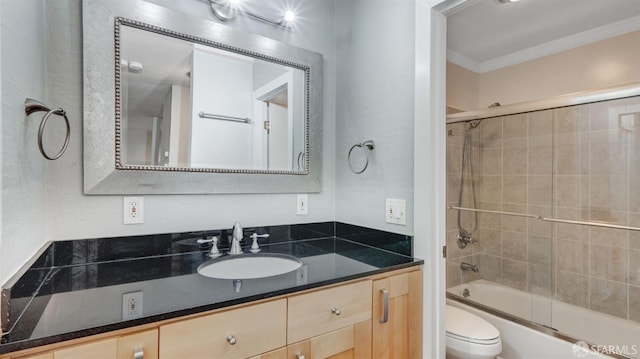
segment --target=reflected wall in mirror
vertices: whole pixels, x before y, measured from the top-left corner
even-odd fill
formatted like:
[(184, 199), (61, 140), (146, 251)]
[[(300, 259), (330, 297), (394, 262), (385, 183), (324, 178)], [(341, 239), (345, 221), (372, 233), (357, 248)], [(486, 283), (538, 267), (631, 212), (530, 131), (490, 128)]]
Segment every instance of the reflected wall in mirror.
[(122, 168), (137, 168), (171, 170), (197, 169), (219, 171), (258, 171), (307, 173), (307, 135), (306, 83), (309, 70), (307, 66), (291, 63), (149, 25), (118, 18), (116, 22), (116, 62), (119, 66), (120, 91), (116, 91), (120, 105), (117, 124), (121, 138), (116, 148), (118, 166)]

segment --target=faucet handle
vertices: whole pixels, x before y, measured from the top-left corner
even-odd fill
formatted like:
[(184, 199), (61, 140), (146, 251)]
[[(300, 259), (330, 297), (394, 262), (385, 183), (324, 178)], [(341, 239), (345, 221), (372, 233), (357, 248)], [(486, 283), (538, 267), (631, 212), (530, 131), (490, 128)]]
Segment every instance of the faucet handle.
[(267, 238), (271, 235), (267, 233), (259, 235), (260, 234), (254, 233), (249, 237), (251, 237), (253, 241), (250, 250), (251, 253), (257, 253), (261, 251), (258, 244), (258, 238)]
[(217, 247), (218, 237), (214, 236), (211, 239), (213, 243), (212, 246), (212, 247), (209, 253), (209, 257), (214, 258), (216, 258), (222, 255), (222, 254), (218, 249)]
[(212, 258), (216, 258), (222, 255), (219, 251), (217, 247), (218, 237), (214, 236), (210, 239), (201, 239), (197, 240), (197, 243), (213, 243), (210, 251), (208, 255)]
[(206, 237), (201, 239), (198, 239), (196, 242), (199, 244), (201, 244), (215, 242), (217, 241), (217, 236), (216, 238), (215, 236), (210, 239), (206, 239)]

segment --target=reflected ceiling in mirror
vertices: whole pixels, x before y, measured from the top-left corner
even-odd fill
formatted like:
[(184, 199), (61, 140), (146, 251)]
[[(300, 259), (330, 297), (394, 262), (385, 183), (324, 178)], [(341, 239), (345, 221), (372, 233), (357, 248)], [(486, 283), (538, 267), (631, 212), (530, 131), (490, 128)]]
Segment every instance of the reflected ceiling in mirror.
[(115, 34), (116, 38), (116, 168), (139, 170), (251, 173), (308, 174), (309, 95), (308, 91), (309, 67), (197, 37), (123, 18), (116, 18)]

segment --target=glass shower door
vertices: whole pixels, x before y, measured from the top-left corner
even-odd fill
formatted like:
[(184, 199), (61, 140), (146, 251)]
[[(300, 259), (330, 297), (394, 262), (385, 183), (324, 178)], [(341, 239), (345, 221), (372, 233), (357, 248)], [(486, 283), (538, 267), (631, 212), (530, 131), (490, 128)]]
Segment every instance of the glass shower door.
[[(551, 301), (553, 289), (553, 224), (540, 222), (539, 216), (552, 216), (553, 162), (553, 115), (551, 111), (540, 111), (534, 113), (488, 118), (475, 123), (460, 123), (448, 125), (447, 170), (448, 205), (451, 209), (447, 212), (448, 234), (447, 283), (452, 292), (462, 295), (467, 288), (467, 299), (545, 326), (551, 326)], [(460, 239), (466, 233), (471, 233), (469, 244), (460, 249)], [(473, 150), (469, 151), (470, 142)]]
[[(631, 97), (483, 119), (472, 125), (467, 122), (448, 124), (447, 159), (447, 284), (449, 292), (472, 304), (477, 303), (496, 312), (506, 313), (532, 323), (551, 328), (576, 341), (582, 340), (604, 348), (604, 354), (617, 353), (640, 359), (640, 96)], [(466, 139), (470, 137), (473, 150), (463, 162)], [(460, 237), (468, 237), (465, 246), (458, 246)]]

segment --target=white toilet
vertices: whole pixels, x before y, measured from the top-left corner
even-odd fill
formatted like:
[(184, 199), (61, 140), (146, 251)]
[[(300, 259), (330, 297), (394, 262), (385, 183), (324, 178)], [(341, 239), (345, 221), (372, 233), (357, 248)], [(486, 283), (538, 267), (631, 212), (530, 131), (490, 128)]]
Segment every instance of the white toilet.
[(453, 306), (446, 305), (446, 355), (448, 359), (493, 359), (502, 352), (502, 346), (500, 333), (495, 327), (485, 320), (471, 313)]

